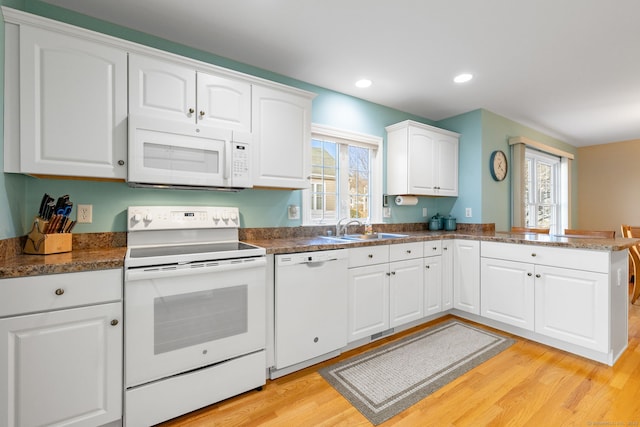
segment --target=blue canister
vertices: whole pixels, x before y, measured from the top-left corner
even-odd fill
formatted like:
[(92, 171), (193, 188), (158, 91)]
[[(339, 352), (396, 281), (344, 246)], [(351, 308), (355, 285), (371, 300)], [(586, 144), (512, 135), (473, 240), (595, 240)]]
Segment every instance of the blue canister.
[(429, 222), (429, 230), (433, 230), (433, 231), (437, 230), (441, 230), (443, 226), (442, 217), (441, 217), (437, 214), (431, 218)]
[(457, 226), (456, 222), (456, 218), (455, 218), (450, 215), (445, 218), (444, 219), (444, 229), (448, 231), (455, 231)]

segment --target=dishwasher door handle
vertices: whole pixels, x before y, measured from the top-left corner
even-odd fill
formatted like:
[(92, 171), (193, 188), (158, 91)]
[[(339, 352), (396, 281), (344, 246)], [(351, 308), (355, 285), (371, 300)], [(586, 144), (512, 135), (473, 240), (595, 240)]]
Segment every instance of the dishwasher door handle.
[(332, 258), (334, 259), (330, 259), (318, 261), (308, 260), (310, 261), (305, 261), (301, 264), (303, 264), (309, 267), (320, 267), (329, 262), (335, 261), (338, 259), (336, 258)]

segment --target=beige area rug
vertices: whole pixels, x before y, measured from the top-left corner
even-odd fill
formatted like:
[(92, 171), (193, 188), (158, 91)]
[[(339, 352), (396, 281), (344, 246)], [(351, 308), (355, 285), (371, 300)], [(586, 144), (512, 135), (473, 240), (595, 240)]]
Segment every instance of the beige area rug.
[(396, 415), (458, 377), (499, 353), (513, 344), (514, 340), (470, 325), (457, 320), (452, 320), (434, 326), (378, 348), (322, 369), (318, 372), (373, 424), (377, 425)]

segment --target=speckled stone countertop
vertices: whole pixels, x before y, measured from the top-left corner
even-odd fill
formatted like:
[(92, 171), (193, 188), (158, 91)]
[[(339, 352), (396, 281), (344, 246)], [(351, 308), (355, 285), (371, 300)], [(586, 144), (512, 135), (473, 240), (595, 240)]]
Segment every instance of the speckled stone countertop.
[[(240, 229), (240, 240), (265, 248), (268, 254), (280, 254), (378, 245), (446, 239), (471, 239), (475, 240), (596, 250), (615, 251), (625, 250), (636, 244), (640, 244), (640, 239), (626, 239), (622, 238), (610, 239), (582, 238), (535, 234), (514, 234), (494, 231), (493, 224), (458, 224), (458, 231), (427, 231), (423, 223), (405, 224), (374, 225), (374, 232), (403, 234), (407, 236), (389, 239), (344, 242), (325, 238), (318, 236), (326, 236), (328, 231), (333, 231), (336, 227), (296, 227), (249, 229)], [(5, 278), (97, 270), (123, 267), (126, 250), (126, 233), (94, 233), (73, 235), (73, 252), (45, 255), (30, 255), (22, 254), (24, 238), (7, 239), (0, 242), (0, 278)], [(365, 230), (355, 227), (349, 229), (349, 233), (361, 233)]]
[(558, 247), (597, 250), (614, 251), (625, 250), (634, 245), (640, 243), (640, 239), (631, 239), (619, 238), (613, 239), (570, 237), (536, 234), (513, 234), (504, 232), (482, 231), (411, 231), (402, 233), (407, 237), (372, 240), (339, 241), (318, 236), (306, 237), (271, 238), (264, 239), (256, 238), (243, 240), (249, 243), (266, 248), (268, 254), (282, 254), (306, 251), (313, 251), (367, 246), (383, 244), (391, 244), (444, 239), (465, 239)]
[(29, 276), (119, 268), (123, 268), (126, 249), (126, 233), (88, 233), (84, 234), (74, 234), (72, 243), (73, 251), (64, 253), (44, 255), (30, 255), (21, 253), (24, 245), (24, 237), (0, 241), (0, 278), (7, 278)]

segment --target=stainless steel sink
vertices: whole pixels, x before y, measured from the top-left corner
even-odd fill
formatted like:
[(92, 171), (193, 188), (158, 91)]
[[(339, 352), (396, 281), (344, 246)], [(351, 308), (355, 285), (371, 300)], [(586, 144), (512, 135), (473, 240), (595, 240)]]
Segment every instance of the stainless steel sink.
[(385, 239), (402, 238), (408, 236), (404, 234), (384, 233), (373, 233), (371, 234), (352, 234), (341, 236), (341, 238), (349, 240), (379, 240)]
[(316, 236), (319, 238), (336, 242), (348, 243), (353, 241), (355, 239), (349, 239), (342, 237), (333, 236), (329, 236), (319, 235), (321, 236)]
[(341, 236), (326, 236), (322, 235), (317, 237), (332, 241), (346, 243), (356, 241), (381, 240), (407, 237), (408, 235), (403, 234), (387, 233), (374, 233), (370, 234), (349, 234)]

